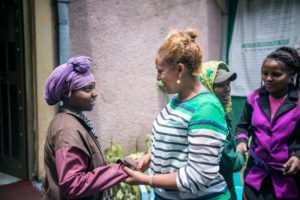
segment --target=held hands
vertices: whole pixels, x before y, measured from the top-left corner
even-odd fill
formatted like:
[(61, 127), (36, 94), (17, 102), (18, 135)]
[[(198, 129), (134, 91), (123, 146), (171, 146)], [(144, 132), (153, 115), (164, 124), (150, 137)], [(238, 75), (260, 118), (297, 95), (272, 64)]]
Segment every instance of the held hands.
[(150, 183), (150, 179), (151, 179), (149, 175), (142, 173), (144, 172), (136, 171), (132, 170), (127, 167), (124, 167), (124, 171), (130, 176), (128, 178), (123, 181), (126, 183), (132, 185), (138, 185), (140, 184), (145, 185), (149, 185)]
[(120, 159), (117, 160), (116, 163), (121, 163), (125, 166), (131, 168), (129, 169), (137, 170), (137, 164), (139, 163), (135, 162), (137, 161), (128, 156), (127, 156), (125, 157), (124, 157)]
[(290, 157), (288, 161), (284, 164), (284, 168), (283, 173), (285, 175), (294, 175), (298, 173), (300, 169), (300, 160), (295, 156), (291, 156), (293, 157)]
[[(131, 169), (127, 167), (124, 168), (124, 170), (129, 176), (128, 178), (123, 181), (126, 183), (132, 185), (141, 184), (145, 185), (150, 184), (150, 179), (152, 178), (148, 175), (143, 173), (149, 166), (151, 161), (151, 155), (152, 154), (148, 153), (139, 160), (136, 165), (136, 169), (134, 170)], [(137, 170), (139, 171), (134, 171)]]
[(237, 151), (241, 152), (244, 157), (246, 157), (248, 153), (247, 147), (246, 143), (242, 142), (241, 142), (237, 145), (236, 150)]

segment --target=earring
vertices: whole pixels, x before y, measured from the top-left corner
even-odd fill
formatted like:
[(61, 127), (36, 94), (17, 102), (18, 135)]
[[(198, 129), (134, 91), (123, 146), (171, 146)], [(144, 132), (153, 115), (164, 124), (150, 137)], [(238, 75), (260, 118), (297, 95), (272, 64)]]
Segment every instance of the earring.
[(294, 83), (294, 77), (292, 75), (289, 79), (289, 83)]
[(179, 79), (175, 82), (179, 85), (181, 82), (181, 80)]

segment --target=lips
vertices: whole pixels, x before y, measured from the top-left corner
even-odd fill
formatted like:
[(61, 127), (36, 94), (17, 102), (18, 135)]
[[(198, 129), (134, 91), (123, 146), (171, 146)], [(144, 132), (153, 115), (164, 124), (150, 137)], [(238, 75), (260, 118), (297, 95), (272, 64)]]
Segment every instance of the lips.
[(89, 104), (93, 106), (95, 105), (95, 99), (91, 100), (90, 99)]
[(272, 88), (273, 86), (273, 84), (269, 83), (265, 83), (265, 87), (268, 88)]
[(221, 98), (227, 101), (230, 100), (230, 95), (228, 94), (229, 95), (225, 95)]
[(230, 99), (230, 95), (225, 95), (221, 97), (220, 100), (223, 105), (225, 105), (229, 103)]

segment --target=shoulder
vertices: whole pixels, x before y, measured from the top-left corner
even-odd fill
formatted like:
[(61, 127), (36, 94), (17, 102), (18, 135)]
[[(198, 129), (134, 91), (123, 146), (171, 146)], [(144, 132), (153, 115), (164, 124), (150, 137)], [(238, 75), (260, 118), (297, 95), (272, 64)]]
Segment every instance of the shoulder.
[(247, 100), (248, 104), (253, 105), (254, 105), (257, 99), (260, 98), (261, 94), (262, 96), (262, 91), (261, 93), (260, 89), (258, 89), (254, 91), (247, 96)]
[(194, 107), (198, 109), (196, 111), (197, 115), (202, 115), (206, 116), (208, 115), (221, 114), (225, 119), (225, 115), (223, 107), (220, 102), (216, 96), (209, 92), (210, 93), (205, 93), (201, 95), (200, 94), (194, 103), (195, 104)]
[(219, 132), (221, 132), (225, 135), (226, 135), (228, 130), (227, 127), (225, 117), (225, 113), (223, 107), (217, 98), (212, 94), (206, 94), (208, 95), (199, 96), (199, 97), (195, 111), (190, 121), (190, 125), (194, 128), (207, 128), (215, 130)]
[(52, 137), (76, 137), (81, 134), (86, 134), (87, 130), (81, 122), (74, 116), (70, 114), (62, 112), (63, 113), (59, 113), (55, 116), (50, 124), (49, 129), (50, 135), (51, 133)]
[(54, 118), (51, 123), (48, 130), (48, 134), (56, 150), (63, 147), (69, 147), (67, 148), (75, 147), (84, 150), (83, 140), (88, 140), (88, 132), (86, 128), (82, 125), (76, 117), (66, 113), (58, 113)]
[(52, 126), (56, 126), (71, 127), (75, 128), (79, 126), (81, 126), (81, 124), (80, 122), (74, 115), (63, 112), (56, 114), (51, 123)]

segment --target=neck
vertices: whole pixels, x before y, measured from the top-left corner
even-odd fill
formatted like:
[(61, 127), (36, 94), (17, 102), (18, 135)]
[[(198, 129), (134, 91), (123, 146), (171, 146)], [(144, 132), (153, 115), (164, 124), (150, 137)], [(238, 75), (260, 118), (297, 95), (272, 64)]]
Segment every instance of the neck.
[(285, 90), (278, 92), (274, 93), (270, 93), (271, 96), (275, 98), (281, 98), (285, 96), (288, 92), (288, 86)]
[(205, 89), (201, 84), (199, 81), (195, 83), (194, 83), (189, 86), (183, 86), (184, 89), (178, 93), (178, 97), (177, 100), (179, 101), (183, 101), (188, 100), (192, 98), (198, 94), (198, 93), (204, 89)]
[(83, 111), (78, 109), (77, 109), (72, 106), (71, 106), (66, 102), (65, 101), (61, 107), (69, 110), (76, 113), (80, 113)]

